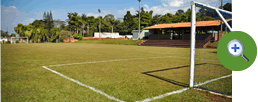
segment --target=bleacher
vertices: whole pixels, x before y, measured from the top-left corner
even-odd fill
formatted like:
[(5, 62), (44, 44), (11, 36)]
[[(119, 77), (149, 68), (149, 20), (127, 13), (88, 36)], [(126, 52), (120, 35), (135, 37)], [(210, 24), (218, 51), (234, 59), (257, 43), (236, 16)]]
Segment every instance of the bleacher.
[[(140, 45), (143, 46), (155, 46), (170, 47), (177, 47), (190, 48), (191, 45), (190, 40), (148, 40), (144, 42)], [(204, 41), (206, 40), (196, 40), (197, 44), (196, 42), (195, 48), (203, 48), (203, 47), (207, 42)]]

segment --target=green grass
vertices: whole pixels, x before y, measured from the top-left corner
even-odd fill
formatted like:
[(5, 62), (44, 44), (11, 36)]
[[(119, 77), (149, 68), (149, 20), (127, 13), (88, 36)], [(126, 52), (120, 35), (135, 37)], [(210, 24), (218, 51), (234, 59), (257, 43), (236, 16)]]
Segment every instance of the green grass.
[(83, 40), (75, 42), (73, 43), (81, 43), (96, 44), (110, 44), (125, 45), (136, 45), (140, 42), (137, 40), (128, 39), (130, 40), (121, 39), (105, 39), (103, 40)]
[[(1, 85), (1, 100), (4, 101), (85, 101), (89, 102), (93, 101), (97, 102), (102, 101), (113, 101), (104, 96), (64, 78), (41, 67), (44, 66), (60, 64), (112, 60), (117, 59), (122, 59), (143, 58), (152, 57), (173, 56), (173, 57), (126, 60), (111, 62), (93, 63), (72, 65), (48, 67), (65, 75), (102, 91), (121, 100), (130, 102), (137, 101), (174, 91), (187, 87), (189, 78), (189, 64), (190, 48), (151, 47), (128, 45), (96, 44), (74, 43), (43, 43), (41, 44), (20, 44), (10, 45), (12, 44), (1, 45), (1, 76), (2, 80)], [(178, 102), (199, 101), (203, 102), (204, 101), (210, 102), (214, 101), (211, 97), (196, 90), (188, 90), (181, 93), (168, 96), (161, 99), (153, 100), (160, 102), (160, 101), (171, 102), (171, 100)], [(207, 57), (216, 59), (216, 55), (208, 52), (217, 51), (213, 49), (210, 50), (196, 49), (196, 58), (203, 58)], [(212, 88), (219, 90), (230, 91), (230, 89), (224, 89), (215, 84), (223, 85), (225, 80), (230, 82), (233, 78), (227, 78), (224, 80), (220, 80), (216, 81)], [(213, 69), (224, 74), (230, 74), (230, 72), (224, 72), (225, 69)], [(210, 72), (207, 71), (202, 73), (196, 73), (200, 75), (209, 75)], [(218, 62), (210, 61), (205, 61), (205, 63), (219, 64)], [(230, 101), (230, 100), (218, 97), (219, 101)], [(199, 81), (205, 81), (211, 79), (195, 79)], [(196, 63), (204, 63), (204, 61), (196, 61)], [(218, 77), (221, 75), (210, 75)], [(206, 88), (211, 86), (202, 86)], [(201, 68), (206, 69), (203, 65)], [(214, 67), (206, 67), (211, 69)], [(230, 88), (232, 84), (228, 84)], [(122, 39), (114, 39), (117, 40), (124, 40)], [(202, 54), (207, 53), (206, 55)]]

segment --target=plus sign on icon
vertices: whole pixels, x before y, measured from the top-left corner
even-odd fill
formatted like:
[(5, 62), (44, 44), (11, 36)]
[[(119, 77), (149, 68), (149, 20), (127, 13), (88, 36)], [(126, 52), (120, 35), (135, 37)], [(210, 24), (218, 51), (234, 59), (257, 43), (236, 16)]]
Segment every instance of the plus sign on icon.
[(249, 61), (247, 57), (246, 59), (246, 56), (242, 54), (244, 50), (244, 46), (241, 41), (240, 41), (236, 39), (233, 40), (229, 42), (227, 47), (228, 53), (232, 56), (236, 57), (241, 55), (247, 62)]

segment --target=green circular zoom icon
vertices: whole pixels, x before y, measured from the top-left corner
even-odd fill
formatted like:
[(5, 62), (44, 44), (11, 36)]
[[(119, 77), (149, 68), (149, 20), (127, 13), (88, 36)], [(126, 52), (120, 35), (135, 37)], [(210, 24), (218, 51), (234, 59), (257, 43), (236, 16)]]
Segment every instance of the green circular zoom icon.
[(223, 66), (230, 70), (237, 71), (245, 70), (246, 69), (252, 65), (256, 58), (257, 52), (257, 47), (255, 43), (255, 42), (251, 36), (243, 32), (239, 31), (233, 31), (223, 36), (219, 42), (217, 49), (217, 55), (219, 60)]

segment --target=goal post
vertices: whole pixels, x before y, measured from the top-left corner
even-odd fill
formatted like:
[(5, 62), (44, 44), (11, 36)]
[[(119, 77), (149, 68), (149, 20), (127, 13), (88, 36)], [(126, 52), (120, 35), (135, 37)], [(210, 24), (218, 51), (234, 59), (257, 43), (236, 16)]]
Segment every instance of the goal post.
[[(190, 51), (190, 58), (189, 81), (189, 86), (190, 88), (199, 89), (203, 89), (208, 91), (217, 93), (225, 95), (232, 95), (232, 71), (224, 67), (219, 61), (217, 57), (217, 52), (216, 47), (212, 47), (212, 46), (207, 47), (208, 45), (212, 43), (217, 44), (223, 35), (223, 31), (227, 32), (228, 31), (232, 32), (232, 12), (231, 12), (214, 7), (193, 1), (191, 1), (191, 28), (190, 44), (191, 42)], [(196, 8), (198, 7), (202, 7), (204, 8), (198, 10), (205, 10), (209, 13), (205, 13), (203, 14), (207, 17), (211, 17), (213, 19), (215, 15), (218, 21), (214, 20), (210, 22), (214, 22), (213, 23), (209, 25), (200, 25), (202, 24), (196, 21), (198, 16), (196, 14), (197, 10)], [(218, 30), (220, 29), (219, 25), (226, 28), (221, 29), (222, 31)], [(218, 27), (218, 29), (214, 29), (213, 27)], [(197, 13), (202, 14), (200, 11)], [(211, 13), (213, 13), (213, 16), (210, 14)], [(207, 22), (205, 21), (200, 21), (203, 22)], [(224, 23), (219, 23), (219, 22), (223, 22)], [(200, 15), (200, 17), (204, 17), (202, 16)], [(207, 19), (205, 20), (209, 20), (211, 19)], [(218, 32), (215, 34), (213, 33)]]
[(193, 87), (194, 83), (194, 70), (195, 60), (194, 62), (195, 58), (195, 34), (196, 26), (195, 28), (196, 24), (196, 19), (195, 15), (196, 17), (195, 10), (195, 6), (194, 2), (191, 2), (191, 44), (190, 48), (191, 46), (190, 53), (190, 71), (189, 86), (192, 87)]
[[(21, 40), (22, 38), (22, 42), (21, 43), (25, 43), (28, 44), (28, 37), (11, 37), (10, 41), (11, 39), (11, 44), (16, 44), (16, 41), (19, 41), (20, 44), (20, 38)], [(25, 40), (27, 41), (24, 41)]]

